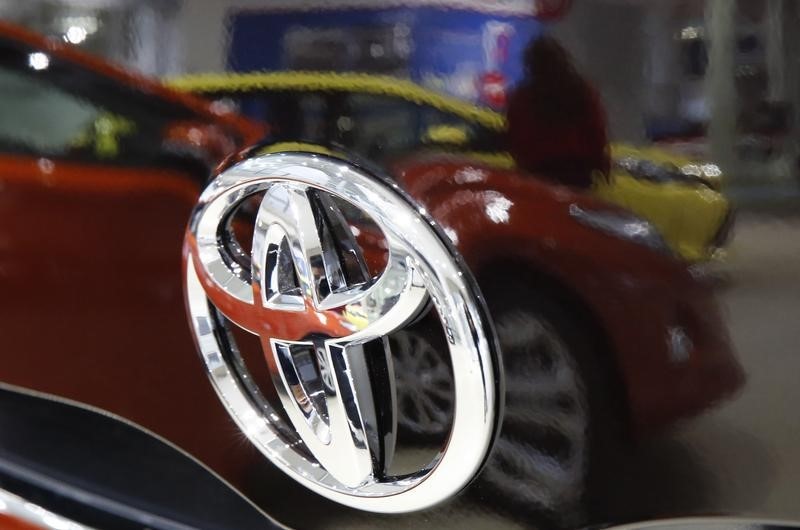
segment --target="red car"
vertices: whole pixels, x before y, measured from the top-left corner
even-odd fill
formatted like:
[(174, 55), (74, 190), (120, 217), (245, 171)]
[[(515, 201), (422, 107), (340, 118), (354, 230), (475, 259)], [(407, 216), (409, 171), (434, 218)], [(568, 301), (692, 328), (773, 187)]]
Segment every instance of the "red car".
[[(313, 525), (316, 515), (297, 508), (320, 499), (281, 476), (244, 438), (209, 385), (185, 319), (180, 255), (185, 225), (207, 179), (206, 170), (236, 150), (240, 152), (220, 167), (229, 169), (265, 131), (258, 124), (218, 111), (215, 105), (174, 92), (66, 47), (4, 24), (0, 26), (0, 98), (4, 119), (0, 140), (0, 326), (4, 353), (0, 381), (14, 388), (32, 390), (98, 408), (148, 429), (196, 457), (264, 510), (289, 525)], [(395, 161), (390, 169), (397, 182), (445, 232), (476, 277), (492, 315), (503, 356), (505, 407), (499, 436), (480, 476), (470, 488), (476, 503), (489, 498), (566, 525), (579, 508), (601, 493), (606, 452), (624, 433), (653, 431), (699, 412), (736, 390), (743, 381), (710, 287), (699, 272), (672, 255), (651, 224), (578, 192), (454, 156), (425, 154)], [(446, 444), (454, 403), (447, 395), (453, 378), (424, 315), (409, 328), (393, 336), (401, 429), (411, 444)], [(366, 253), (379, 249), (384, 238), (353, 212), (346, 216)], [(356, 516), (338, 506), (323, 504), (323, 510), (332, 518)], [(245, 207), (237, 227), (245, 234), (254, 228)]]

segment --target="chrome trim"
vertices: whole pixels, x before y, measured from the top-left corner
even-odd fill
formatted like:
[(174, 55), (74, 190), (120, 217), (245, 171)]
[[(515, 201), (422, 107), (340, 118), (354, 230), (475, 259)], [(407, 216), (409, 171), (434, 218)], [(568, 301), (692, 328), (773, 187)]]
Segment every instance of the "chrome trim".
[(64, 517), (56, 514), (7, 491), (0, 488), (0, 516), (7, 516), (27, 524), (39, 527), (43, 530), (51, 529), (54, 530), (91, 530), (89, 527), (75, 522)]
[[(499, 363), (495, 336), (477, 287), (443, 232), (397, 187), (343, 161), (309, 153), (276, 153), (249, 159), (221, 173), (204, 191), (190, 221), (185, 247), (186, 298), (195, 339), (215, 390), (238, 426), (264, 456), (298, 482), (329, 499), (358, 509), (388, 513), (408, 512), (432, 506), (459, 492), (481, 469), (496, 434), (500, 408)], [(455, 413), (448, 443), (427, 467), (403, 476), (386, 476), (394, 447), (397, 416), (391, 356), (385, 336), (411, 322), (430, 299), (439, 315), (448, 341), (455, 386)], [(282, 404), (291, 423), (287, 425), (251, 382), (227, 327), (226, 320), (259, 336)], [(335, 202), (344, 201), (372, 219), (381, 231), (389, 249), (387, 266), (376, 278), (368, 278), (365, 262)], [(255, 224), (250, 272), (225, 256), (231, 238), (229, 218), (242, 201), (257, 193), (264, 193)], [(369, 372), (365, 352), (368, 344), (380, 344), (385, 354), (373, 356), (373, 362), (385, 362), (387, 378), (377, 382)], [(372, 391), (389, 386), (389, 400), (376, 405)], [(344, 272), (345, 253), (352, 270)]]

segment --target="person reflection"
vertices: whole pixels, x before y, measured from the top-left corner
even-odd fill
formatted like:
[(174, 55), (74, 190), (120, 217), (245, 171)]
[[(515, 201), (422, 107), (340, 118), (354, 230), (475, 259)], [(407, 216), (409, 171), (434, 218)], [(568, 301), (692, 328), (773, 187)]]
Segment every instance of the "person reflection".
[(595, 174), (608, 179), (610, 167), (606, 127), (606, 115), (596, 91), (576, 70), (567, 51), (553, 37), (543, 36), (531, 41), (524, 54), (525, 77), (511, 95), (507, 109), (509, 146), (511, 154), (520, 168), (544, 178), (577, 188), (590, 188)]

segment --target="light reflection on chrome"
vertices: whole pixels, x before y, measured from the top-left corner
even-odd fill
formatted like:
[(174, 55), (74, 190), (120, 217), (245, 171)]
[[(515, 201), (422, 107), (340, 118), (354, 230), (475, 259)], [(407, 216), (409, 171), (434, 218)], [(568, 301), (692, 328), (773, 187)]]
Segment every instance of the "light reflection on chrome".
[(21, 528), (39, 528), (43, 530), (92, 530), (88, 527), (56, 514), (36, 504), (27, 501), (5, 490), (0, 489), (0, 516), (4, 516), (19, 524)]

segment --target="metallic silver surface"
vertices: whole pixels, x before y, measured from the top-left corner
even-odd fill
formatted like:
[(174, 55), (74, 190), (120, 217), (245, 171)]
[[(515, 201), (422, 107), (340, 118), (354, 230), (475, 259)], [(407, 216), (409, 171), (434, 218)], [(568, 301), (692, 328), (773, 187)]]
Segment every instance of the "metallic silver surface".
[[(195, 338), (213, 384), (228, 411), (248, 438), (268, 459), (299, 482), (327, 498), (355, 508), (388, 513), (419, 510), (445, 500), (463, 488), (481, 468), (492, 443), (498, 419), (497, 356), (494, 336), (474, 283), (445, 239), (419, 209), (393, 186), (341, 161), (310, 154), (272, 154), (242, 162), (218, 176), (203, 193), (187, 232), (186, 292)], [(386, 335), (401, 328), (417, 316), (431, 299), (447, 336), (454, 381), (455, 411), (448, 444), (426, 467), (402, 476), (386, 476), (392, 457), (397, 418), (392, 361)], [(287, 425), (252, 383), (220, 312), (229, 321), (260, 337), (281, 404), (292, 425)], [(371, 279), (364, 257), (338, 205), (342, 201), (374, 220), (387, 244), (388, 256), (384, 271)], [(230, 228), (231, 216), (245, 199), (263, 192), (254, 227), (250, 271), (230, 255), (241, 251)], [(388, 398), (376, 400), (377, 387), (368, 365), (383, 362), (389, 383), (379, 390)], [(377, 343), (384, 354), (367, 353), (367, 345)], [(280, 336), (282, 330), (293, 329), (296, 336)]]

